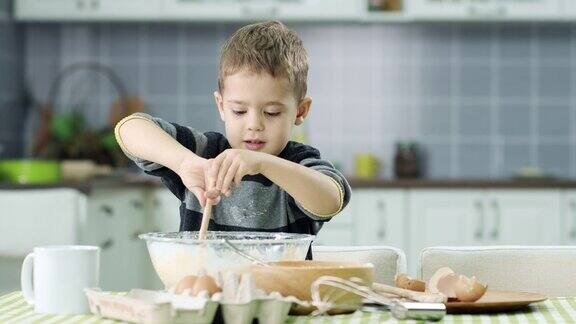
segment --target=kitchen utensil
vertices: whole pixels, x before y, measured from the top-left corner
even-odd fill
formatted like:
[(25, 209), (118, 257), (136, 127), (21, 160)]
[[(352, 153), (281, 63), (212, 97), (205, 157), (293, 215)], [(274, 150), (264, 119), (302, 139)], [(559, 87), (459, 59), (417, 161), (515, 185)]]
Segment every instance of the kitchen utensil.
[(211, 217), (212, 204), (207, 201), (205, 206), (204, 208), (201, 225), (199, 233), (199, 239), (201, 240), (205, 240), (206, 238), (206, 234), (208, 229), (209, 221)]
[(317, 310), (312, 314), (321, 314), (328, 313), (331, 309), (344, 307), (329, 294), (322, 293), (321, 286), (337, 288), (354, 294), (363, 298), (365, 302), (386, 306), (391, 312), (396, 319), (411, 319), (431, 321), (437, 321), (443, 318), (446, 313), (446, 306), (442, 303), (423, 303), (404, 301), (399, 300), (397, 297), (390, 297), (382, 294), (354, 279), (350, 280), (332, 276), (322, 276), (312, 283), (311, 289), (312, 299), (312, 304), (316, 306)]
[(241, 250), (233, 244), (227, 239), (223, 239), (223, 242), (232, 250), (241, 256), (254, 263), (260, 266), (270, 267), (270, 265), (269, 264), (246, 253)]
[(532, 303), (543, 301), (547, 299), (545, 295), (533, 293), (521, 292), (498, 291), (488, 289), (484, 295), (480, 299), (475, 302), (466, 302), (450, 301), (446, 303), (447, 313), (472, 313), (493, 312), (510, 311), (519, 309), (527, 306)]
[[(274, 292), (278, 292), (284, 296), (293, 296), (303, 301), (308, 301), (312, 300), (311, 289), (312, 284), (319, 278), (323, 276), (331, 276), (346, 279), (355, 278), (362, 281), (367, 285), (371, 285), (374, 277), (374, 268), (372, 264), (366, 263), (338, 262), (308, 260), (303, 261), (290, 261), (270, 262), (268, 267), (264, 267), (256, 265), (252, 266), (250, 270), (256, 286), (268, 293)], [(361, 305), (361, 301), (358, 296), (348, 292), (339, 290), (334, 292), (329, 288), (323, 289), (321, 294), (330, 294), (335, 303), (343, 307), (336, 310), (331, 310), (331, 313), (355, 311)], [(297, 312), (303, 314), (310, 313), (314, 308), (300, 308)]]
[[(141, 239), (145, 240), (155, 270), (167, 289), (173, 287), (185, 276), (198, 273), (201, 269), (210, 274), (223, 270), (231, 270), (240, 271), (249, 269), (252, 262), (229, 247), (224, 238), (243, 252), (265, 262), (288, 260), (304, 260), (314, 236), (305, 234), (254, 232), (229, 232), (209, 231), (205, 240), (200, 240), (198, 231), (191, 232), (150, 233), (138, 235)], [(204, 262), (200, 264), (197, 260), (200, 253)]]
[(392, 305), (386, 305), (375, 303), (364, 303), (360, 310), (363, 312), (375, 312), (390, 311), (395, 319), (404, 320), (433, 321), (439, 321), (445, 316), (446, 312), (445, 304), (439, 303), (426, 303), (403, 301), (396, 298), (398, 297), (393, 297), (391, 301)]
[(36, 247), (33, 252), (27, 255), (22, 265), (21, 276), (22, 293), (28, 304), (34, 305), (35, 312), (53, 314), (84, 314), (89, 312), (88, 303), (83, 289), (98, 286), (99, 282), (99, 266), (100, 248), (96, 246), (80, 246), (70, 245), (68, 246), (50, 246)]
[[(119, 153), (120, 149), (113, 143), (112, 148), (108, 143), (112, 137), (114, 125), (108, 125), (98, 129), (90, 129), (82, 126), (83, 115), (77, 106), (68, 112), (56, 108), (61, 87), (66, 79), (71, 75), (78, 72), (96, 72), (105, 77), (112, 84), (118, 95), (118, 100), (113, 104), (109, 122), (122, 117), (133, 111), (141, 111), (143, 105), (139, 98), (128, 97), (126, 88), (115, 72), (108, 66), (95, 62), (79, 62), (68, 65), (61, 70), (50, 86), (47, 102), (40, 107), (41, 124), (36, 135), (33, 150), (34, 156), (57, 158), (69, 158), (74, 159), (89, 158), (104, 164), (121, 165), (127, 159)], [(56, 110), (60, 113), (55, 115)]]
[(409, 290), (396, 287), (384, 284), (378, 283), (373, 283), (372, 287), (375, 291), (383, 293), (392, 294), (396, 295), (400, 297), (408, 298), (414, 301), (420, 302), (431, 303), (441, 303), (446, 301), (446, 297), (444, 295), (436, 293), (426, 293)]
[(20, 184), (46, 184), (59, 182), (61, 178), (60, 162), (51, 160), (15, 159), (17, 160), (0, 160), (0, 180)]

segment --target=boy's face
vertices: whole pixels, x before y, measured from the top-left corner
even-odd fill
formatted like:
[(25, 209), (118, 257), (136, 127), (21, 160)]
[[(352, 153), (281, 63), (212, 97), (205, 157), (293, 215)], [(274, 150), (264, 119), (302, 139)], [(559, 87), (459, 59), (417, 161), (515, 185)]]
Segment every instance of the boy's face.
[(277, 155), (282, 151), (290, 139), (293, 126), (301, 124), (310, 110), (311, 98), (304, 98), (299, 103), (294, 94), (293, 87), (286, 78), (275, 78), (267, 73), (255, 73), (242, 70), (234, 74), (227, 76), (224, 80), (224, 88), (223, 93), (215, 92), (214, 94), (221, 118), (225, 124), (226, 136), (232, 148), (239, 149), (245, 149)]

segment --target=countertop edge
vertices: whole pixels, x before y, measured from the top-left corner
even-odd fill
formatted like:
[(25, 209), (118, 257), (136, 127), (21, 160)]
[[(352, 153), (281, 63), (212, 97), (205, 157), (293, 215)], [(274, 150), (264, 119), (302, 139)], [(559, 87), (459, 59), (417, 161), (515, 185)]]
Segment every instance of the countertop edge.
[[(489, 189), (576, 189), (576, 180), (568, 179), (455, 179), (362, 179), (351, 177), (348, 180), (352, 188), (357, 189)], [(142, 187), (146, 187), (153, 188), (162, 186), (160, 179), (155, 177), (142, 175), (131, 175), (126, 177), (102, 178), (98, 178), (82, 182), (64, 182), (53, 184), (22, 184), (0, 183), (0, 190), (27, 190), (42, 189), (71, 188), (87, 194), (94, 190), (101, 189), (112, 189)]]

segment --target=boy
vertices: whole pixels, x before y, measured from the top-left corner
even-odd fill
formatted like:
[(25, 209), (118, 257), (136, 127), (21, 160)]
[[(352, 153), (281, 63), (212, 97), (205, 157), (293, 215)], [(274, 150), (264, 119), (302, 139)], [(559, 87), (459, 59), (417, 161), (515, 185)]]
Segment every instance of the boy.
[(119, 122), (115, 130), (118, 142), (125, 153), (149, 174), (161, 177), (163, 182), (182, 202), (180, 209), (180, 231), (194, 231), (200, 228), (203, 207), (208, 203), (214, 204), (208, 229), (219, 231), (259, 231), (316, 234), (324, 222), (341, 211), (350, 200), (351, 190), (344, 176), (328, 162), (321, 159), (318, 150), (306, 145), (289, 141), (293, 127), (302, 123), (308, 114), (312, 98), (306, 97), (308, 64), (306, 52), (298, 36), (279, 22), (266, 22), (246, 26), (236, 31), (226, 42), (221, 51), (219, 70), (218, 89), (214, 94), (219, 114), (225, 125), (226, 136), (213, 132), (204, 133), (143, 114), (134, 114)]

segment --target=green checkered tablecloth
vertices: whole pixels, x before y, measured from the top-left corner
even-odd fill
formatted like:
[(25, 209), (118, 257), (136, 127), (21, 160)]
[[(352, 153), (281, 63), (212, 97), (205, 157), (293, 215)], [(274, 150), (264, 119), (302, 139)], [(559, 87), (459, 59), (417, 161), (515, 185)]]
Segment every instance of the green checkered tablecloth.
[[(554, 298), (543, 302), (531, 305), (529, 309), (505, 314), (461, 315), (448, 315), (444, 318), (443, 323), (488, 323), (492, 324), (503, 323), (576, 323), (576, 298)], [(118, 321), (103, 319), (93, 315), (47, 315), (34, 313), (33, 307), (27, 304), (19, 291), (0, 296), (0, 323), (67, 323), (122, 323)], [(316, 324), (325, 323), (348, 323), (352, 324), (375, 323), (397, 323), (388, 312), (374, 313), (357, 313), (346, 315), (318, 317), (294, 316), (289, 317), (287, 323), (296, 324), (312, 323)], [(416, 323), (413, 321), (400, 321), (404, 323)]]

